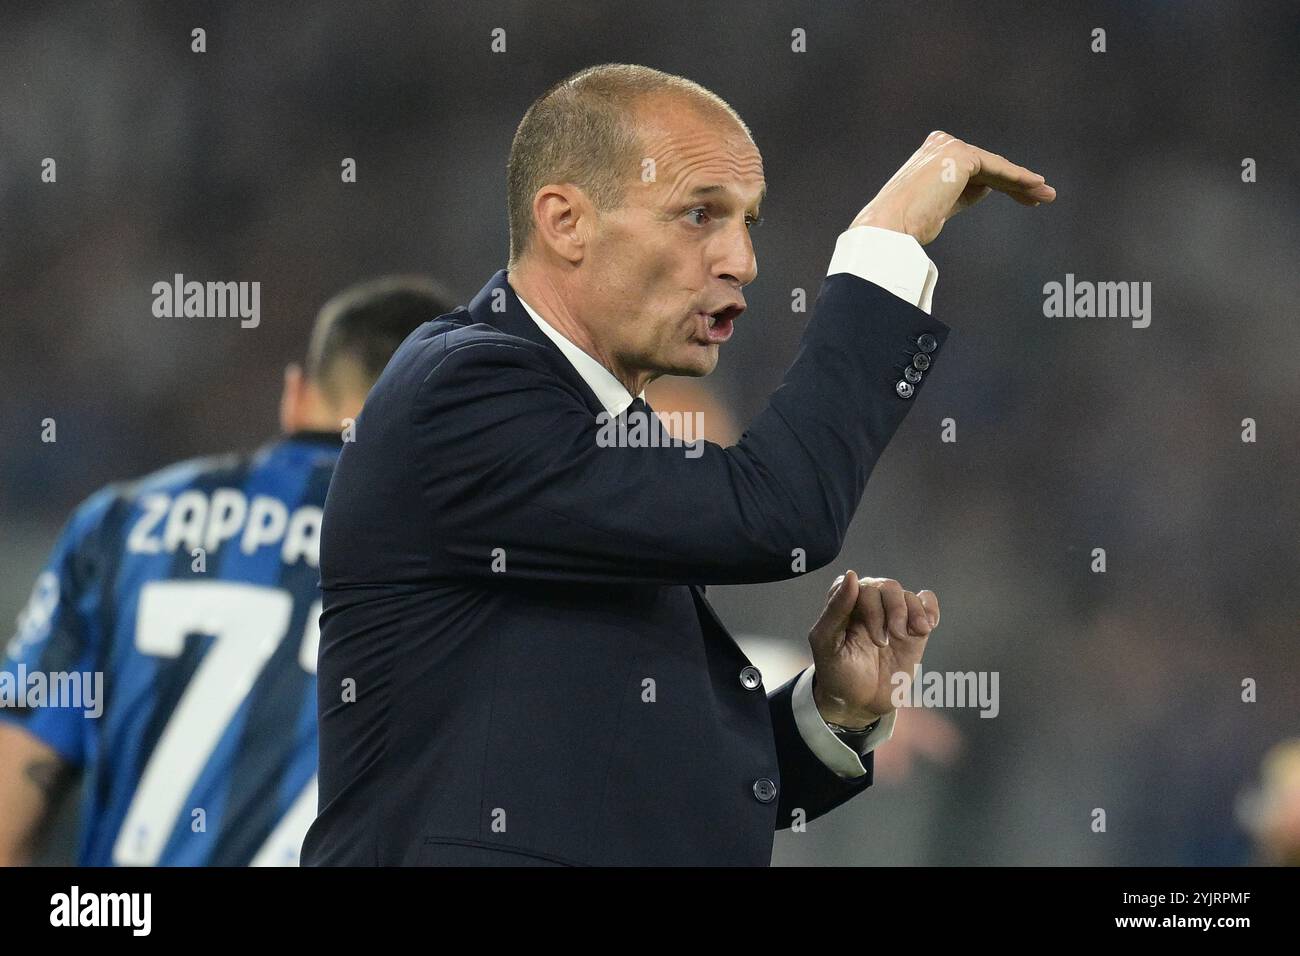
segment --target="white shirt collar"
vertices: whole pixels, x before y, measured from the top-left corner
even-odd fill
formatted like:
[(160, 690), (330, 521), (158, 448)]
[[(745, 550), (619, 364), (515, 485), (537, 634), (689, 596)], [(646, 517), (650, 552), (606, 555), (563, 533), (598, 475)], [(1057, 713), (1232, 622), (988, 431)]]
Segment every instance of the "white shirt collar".
[[(606, 368), (553, 327), (534, 310), (516, 291), (516, 297), (542, 332), (555, 344), (595, 395), (601, 404), (612, 418), (618, 417), (633, 402), (633, 398), (623, 384)], [(644, 401), (644, 390), (639, 397)]]

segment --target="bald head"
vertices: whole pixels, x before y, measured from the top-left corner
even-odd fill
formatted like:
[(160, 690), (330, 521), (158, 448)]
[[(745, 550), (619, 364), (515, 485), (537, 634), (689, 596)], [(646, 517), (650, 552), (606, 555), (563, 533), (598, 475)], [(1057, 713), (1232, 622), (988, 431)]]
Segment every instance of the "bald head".
[(641, 162), (648, 156), (642, 126), (659, 109), (688, 107), (711, 122), (737, 127), (751, 143), (751, 132), (731, 106), (713, 92), (689, 79), (638, 65), (608, 64), (584, 69), (555, 84), (528, 108), (513, 138), (507, 169), (507, 193), (510, 236), (510, 266), (514, 267), (529, 245), (534, 229), (533, 201), (539, 189), (548, 184), (569, 183), (580, 189), (601, 213), (621, 207), (628, 185), (641, 176)]

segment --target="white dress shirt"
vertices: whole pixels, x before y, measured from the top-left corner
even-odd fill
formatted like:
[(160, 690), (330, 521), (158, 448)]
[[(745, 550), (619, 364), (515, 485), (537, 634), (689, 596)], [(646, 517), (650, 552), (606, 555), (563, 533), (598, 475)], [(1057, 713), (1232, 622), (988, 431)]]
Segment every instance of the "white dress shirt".
[[(521, 297), (515, 295), (542, 332), (555, 344), (596, 396), (611, 418), (617, 418), (632, 403), (633, 398), (623, 384), (603, 365), (568, 339), (545, 320)], [(644, 391), (639, 396), (644, 402)]]
[[(938, 270), (914, 238), (906, 234), (869, 226), (858, 226), (840, 234), (826, 275), (849, 273), (881, 287), (929, 314)], [(826, 766), (845, 779), (866, 774), (860, 754), (840, 740), (821, 717), (811, 692), (815, 666), (808, 666), (797, 679), (791, 699), (796, 725), (807, 746)], [(633, 397), (608, 369), (564, 336), (520, 297), (520, 302), (541, 331), (560, 349), (612, 418), (618, 416), (632, 403)], [(882, 717), (862, 745), (862, 756), (891, 738), (897, 715), (896, 710)]]

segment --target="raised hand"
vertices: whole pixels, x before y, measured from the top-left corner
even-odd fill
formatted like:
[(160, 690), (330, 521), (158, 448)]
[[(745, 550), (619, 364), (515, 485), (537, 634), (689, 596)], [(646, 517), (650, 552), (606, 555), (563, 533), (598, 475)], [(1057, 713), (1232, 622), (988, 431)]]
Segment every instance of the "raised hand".
[(909, 234), (924, 246), (936, 238), (947, 221), (959, 212), (977, 203), (994, 190), (1005, 193), (1023, 205), (1032, 206), (1053, 202), (1057, 191), (1047, 184), (1043, 176), (993, 153), (971, 145), (940, 131), (935, 131), (882, 188), (875, 198), (853, 220), (851, 226), (869, 225)]

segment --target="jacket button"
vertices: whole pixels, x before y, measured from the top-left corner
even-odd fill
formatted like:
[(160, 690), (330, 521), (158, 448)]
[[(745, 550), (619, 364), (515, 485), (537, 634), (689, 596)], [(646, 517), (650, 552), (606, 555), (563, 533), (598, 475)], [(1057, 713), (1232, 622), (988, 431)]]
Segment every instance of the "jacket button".
[(913, 366), (917, 369), (923, 371), (927, 370), (931, 364), (931, 360), (929, 355), (923, 352), (918, 352), (913, 356), (912, 361)]
[(914, 386), (905, 380), (900, 379), (895, 386), (896, 391), (899, 396), (905, 399), (910, 398), (914, 392)]
[(917, 384), (922, 378), (922, 372), (912, 366), (907, 366), (904, 370), (904, 377), (908, 383)]
[(776, 796), (776, 786), (774, 782), (767, 778), (760, 778), (753, 783), (753, 792), (756, 799), (760, 802), (765, 804), (773, 801)]
[(922, 352), (927, 353), (933, 352), (937, 347), (937, 341), (934, 336), (928, 333), (923, 333), (917, 338), (916, 343)]
[(739, 675), (742, 686), (748, 690), (752, 690), (758, 688), (762, 681), (761, 673), (757, 668), (751, 665), (743, 668)]

